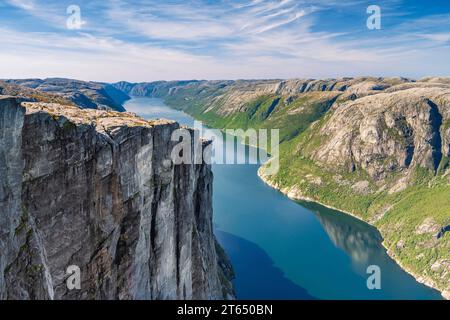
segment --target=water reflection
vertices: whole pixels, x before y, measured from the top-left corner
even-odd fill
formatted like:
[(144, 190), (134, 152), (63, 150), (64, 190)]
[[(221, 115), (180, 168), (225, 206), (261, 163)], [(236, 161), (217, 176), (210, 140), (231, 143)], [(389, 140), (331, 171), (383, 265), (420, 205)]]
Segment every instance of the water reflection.
[(312, 211), (316, 216), (331, 240), (335, 246), (345, 251), (351, 257), (352, 261), (356, 264), (367, 266), (373, 256), (379, 256), (378, 252), (381, 248), (380, 244), (382, 240), (380, 233), (373, 227), (369, 226), (365, 223), (345, 214), (319, 205), (314, 203), (302, 202), (298, 202), (304, 207)]

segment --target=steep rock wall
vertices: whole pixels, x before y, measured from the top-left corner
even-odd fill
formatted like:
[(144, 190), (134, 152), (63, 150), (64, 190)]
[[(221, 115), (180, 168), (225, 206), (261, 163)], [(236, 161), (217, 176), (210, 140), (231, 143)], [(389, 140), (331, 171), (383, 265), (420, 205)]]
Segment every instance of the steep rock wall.
[[(232, 286), (218, 265), (218, 256), (212, 228), (212, 173), (209, 165), (174, 165), (169, 161), (172, 148), (171, 133), (180, 126), (170, 121), (145, 121), (131, 114), (79, 109), (75, 107), (38, 103), (21, 103), (16, 98), (3, 97), (0, 104), (0, 299), (209, 299), (232, 298)], [(66, 285), (67, 269), (71, 264), (81, 268), (81, 290), (69, 290)]]

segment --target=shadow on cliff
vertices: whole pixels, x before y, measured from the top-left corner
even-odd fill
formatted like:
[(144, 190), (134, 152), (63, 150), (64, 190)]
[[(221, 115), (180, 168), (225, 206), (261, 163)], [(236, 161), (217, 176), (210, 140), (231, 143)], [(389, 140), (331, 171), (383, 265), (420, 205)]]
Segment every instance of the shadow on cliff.
[(272, 299), (279, 300), (283, 299), (290, 300), (298, 299), (305, 300), (311, 300), (315, 299), (304, 289), (285, 277), (284, 273), (278, 268), (274, 266), (273, 262), (269, 256), (256, 244), (234, 235), (216, 229), (215, 234), (219, 242), (231, 260), (237, 278), (233, 282), (238, 299)]

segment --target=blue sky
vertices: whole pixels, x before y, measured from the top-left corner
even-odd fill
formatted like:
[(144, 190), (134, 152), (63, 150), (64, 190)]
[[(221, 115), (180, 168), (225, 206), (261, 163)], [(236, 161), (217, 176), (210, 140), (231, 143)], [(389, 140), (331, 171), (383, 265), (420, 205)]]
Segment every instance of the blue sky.
[[(450, 76), (450, 0), (399, 0), (383, 1), (347, 0), (171, 0), (167, 1), (119, 0), (104, 1), (0, 0), (0, 78), (63, 77), (101, 81), (145, 81), (179, 79), (296, 78), (322, 78), (360, 75), (422, 77), (431, 75)], [(369, 15), (366, 11), (369, 5), (378, 5), (381, 9), (381, 30), (369, 30), (365, 24)], [(67, 28), (67, 7), (76, 4), (81, 12), (81, 29)]]

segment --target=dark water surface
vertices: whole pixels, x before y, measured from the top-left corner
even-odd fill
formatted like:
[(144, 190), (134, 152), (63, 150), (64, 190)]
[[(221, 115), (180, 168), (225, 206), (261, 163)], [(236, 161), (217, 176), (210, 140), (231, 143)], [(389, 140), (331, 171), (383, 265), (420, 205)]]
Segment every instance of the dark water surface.
[[(235, 287), (238, 298), (245, 299), (441, 299), (440, 293), (421, 284), (399, 267), (387, 254), (381, 243), (381, 236), (375, 228), (348, 215), (312, 203), (296, 203), (263, 183), (257, 175), (258, 165), (213, 165), (214, 181), (214, 223), (216, 227), (216, 236), (230, 257), (236, 272)], [(190, 116), (165, 106), (161, 99), (150, 98), (134, 98), (125, 104), (125, 108), (146, 118), (163, 118), (175, 120), (182, 124), (193, 126), (194, 121)], [(366, 270), (369, 265), (378, 265), (381, 271), (381, 290), (369, 290), (366, 283), (368, 276)], [(220, 137), (214, 143), (220, 145)]]

